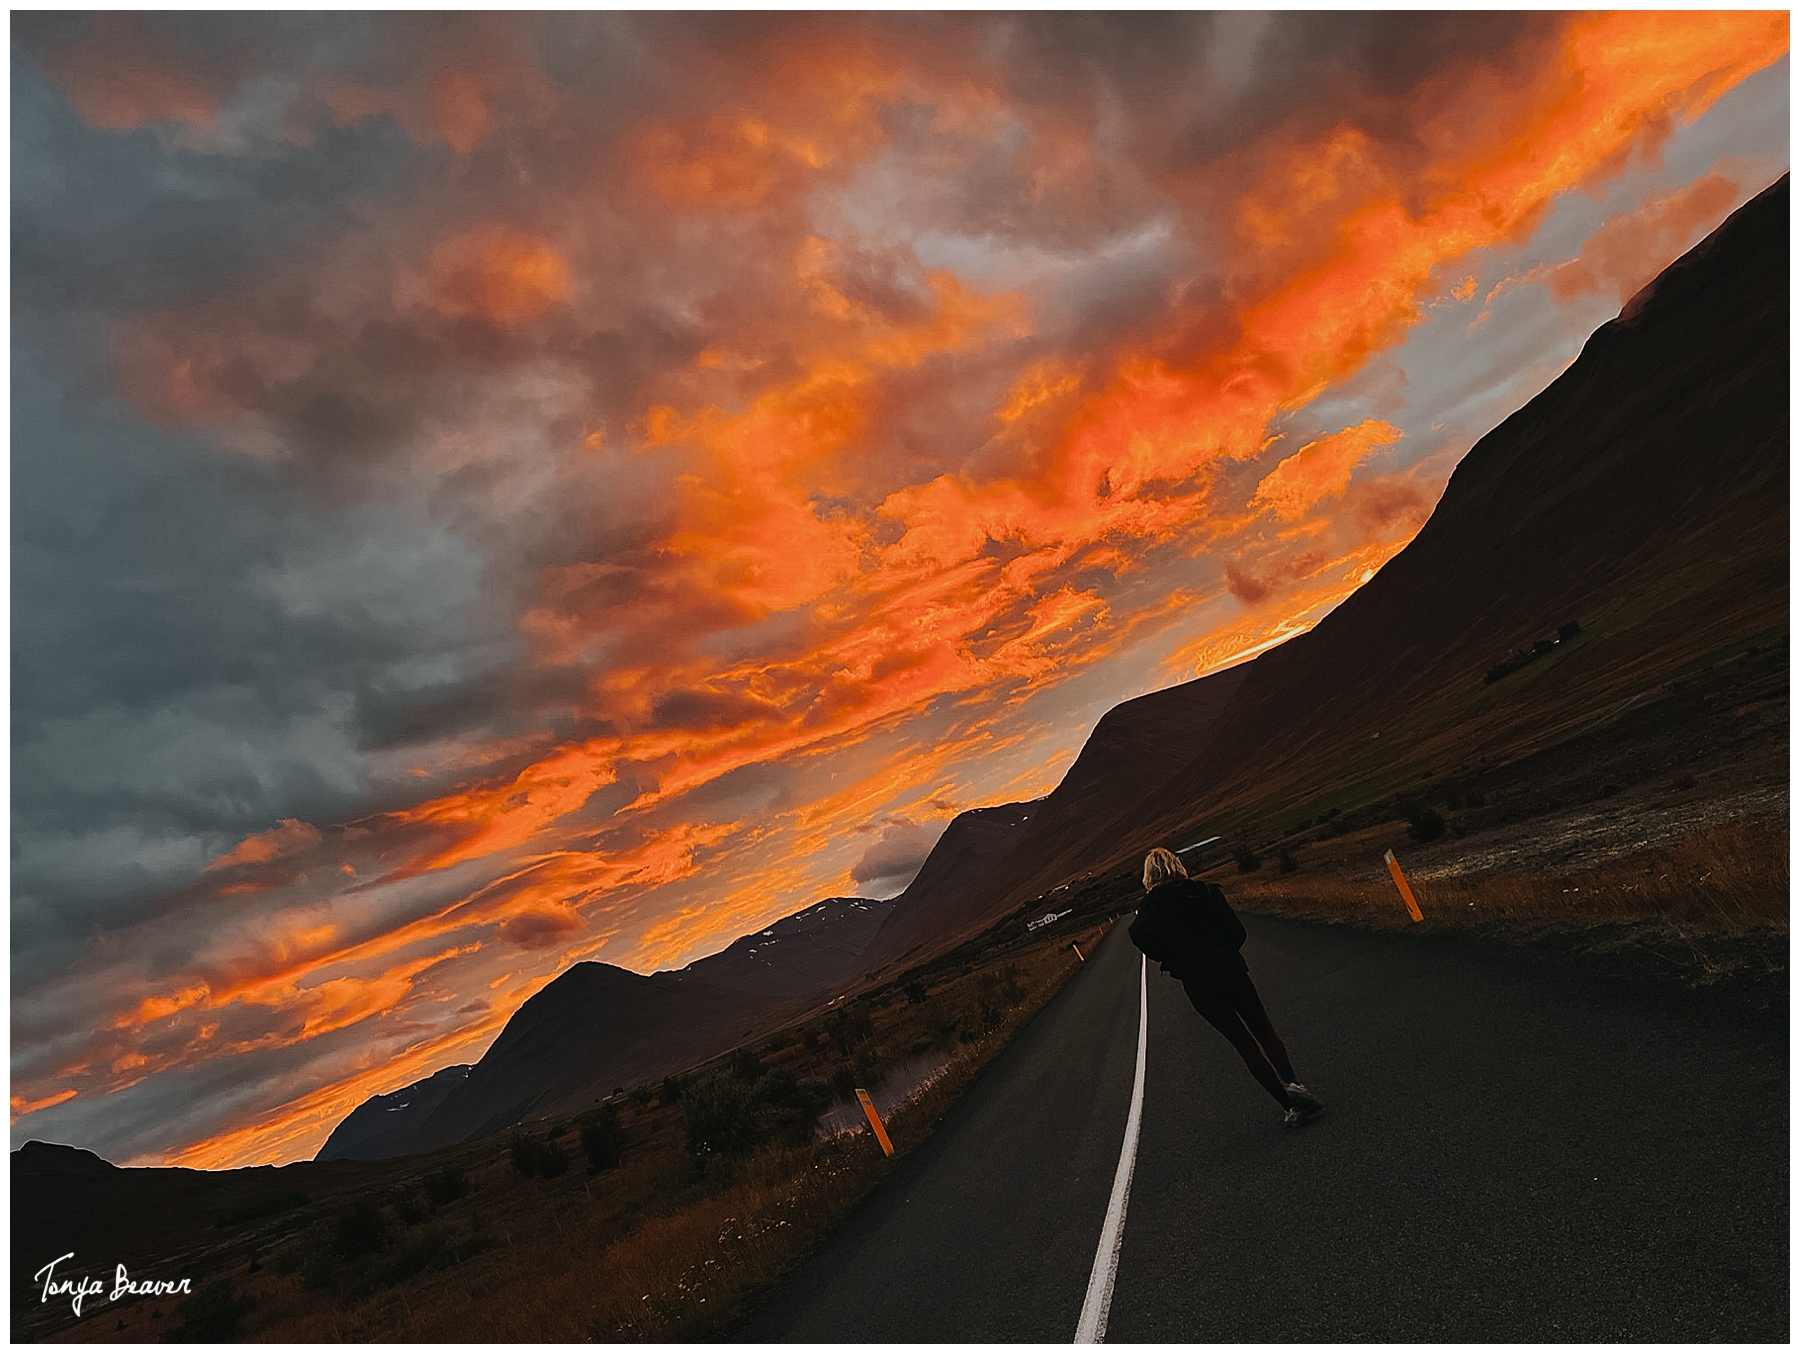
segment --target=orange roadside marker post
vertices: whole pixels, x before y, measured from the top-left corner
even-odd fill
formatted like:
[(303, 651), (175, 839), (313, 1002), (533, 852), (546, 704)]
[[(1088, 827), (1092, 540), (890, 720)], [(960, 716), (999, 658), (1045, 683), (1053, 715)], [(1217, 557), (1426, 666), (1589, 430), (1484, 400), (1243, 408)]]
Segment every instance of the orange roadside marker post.
[(856, 1095), (877, 1139), (886, 1155), (891, 1158), (894, 1154), (894, 1148), (866, 1089), (858, 1087), (856, 1091)]
[(1421, 922), (1423, 918), (1413, 893), (1391, 849), (1384, 854), (1384, 860), (1413, 921)]
[(1077, 943), (1072, 942), (1072, 948), (1077, 955), (1078, 959), (1085, 963), (1085, 957), (1080, 950)]

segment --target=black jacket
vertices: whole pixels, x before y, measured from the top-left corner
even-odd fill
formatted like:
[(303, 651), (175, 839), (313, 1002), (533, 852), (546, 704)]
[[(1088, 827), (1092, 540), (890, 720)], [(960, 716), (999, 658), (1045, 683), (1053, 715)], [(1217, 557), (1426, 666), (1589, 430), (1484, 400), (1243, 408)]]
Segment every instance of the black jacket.
[(1128, 933), (1145, 956), (1160, 963), (1163, 970), (1179, 980), (1205, 982), (1248, 972), (1240, 950), (1246, 938), (1246, 931), (1217, 884), (1176, 877), (1165, 881), (1146, 896)]

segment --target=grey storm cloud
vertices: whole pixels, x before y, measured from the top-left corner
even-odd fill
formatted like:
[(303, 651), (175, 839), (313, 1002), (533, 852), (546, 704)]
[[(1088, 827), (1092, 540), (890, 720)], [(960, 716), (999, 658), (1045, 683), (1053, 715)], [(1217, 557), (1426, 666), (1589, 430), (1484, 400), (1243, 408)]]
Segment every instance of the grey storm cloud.
[(851, 867), (851, 876), (859, 885), (880, 881), (904, 887), (922, 866), (947, 825), (943, 823), (924, 824), (897, 823), (887, 826), (880, 839)]
[[(691, 361), (714, 326), (776, 306), (790, 265), (764, 246), (792, 231), (801, 201), (774, 199), (729, 252), (707, 237), (687, 246), (618, 212), (591, 211), (598, 152), (644, 111), (729, 108), (754, 53), (804, 39), (896, 44), (926, 66), (983, 65), (1028, 118), (1119, 151), (1043, 189), (1023, 125), (988, 147), (900, 102), (883, 113), (895, 173), (826, 187), (839, 212), (905, 216), (944, 237), (986, 242), (996, 266), (1025, 249), (1048, 271), (1045, 317), (1069, 341), (1145, 326), (1197, 284), (1194, 258), (1157, 225), (1165, 163), (1289, 114), (1322, 75), (1400, 86), (1409, 54), (1425, 68), (1449, 40), (1504, 45), (1509, 21), (1374, 20), (1223, 16), (319, 16), (139, 16), (125, 37), (182, 57), (221, 113), (206, 135), (162, 123), (109, 131), (85, 125), (54, 78), (94, 22), (63, 14), (17, 18), (13, 67), (14, 975), (27, 991), (105, 931), (125, 926), (234, 842), (284, 817), (340, 822), (432, 789), (403, 774), (408, 748), (461, 738), (571, 734), (582, 669), (523, 665), (517, 620), (545, 568), (586, 561), (616, 566), (562, 600), (567, 615), (595, 617), (659, 582), (634, 564), (658, 521), (666, 465), (557, 459), (587, 409), (616, 441), (657, 372)], [(394, 308), (377, 294), (395, 263), (422, 267), (438, 220), (498, 212), (518, 226), (554, 232), (581, 214), (596, 321), (553, 320), (524, 332)], [(872, 502), (956, 457), (954, 431), (993, 408), (1020, 356), (1003, 345), (950, 383), (931, 367), (891, 374), (853, 494)], [(544, 70), (564, 131), (544, 136), (527, 118), (449, 172), (451, 147), (419, 141), (406, 98), (424, 99), (410, 64), (461, 53), (514, 55)], [(159, 428), (114, 393), (122, 323), (211, 358), (220, 389), (261, 428), (265, 450), (244, 456), (180, 428)], [(904, 323), (926, 295), (919, 259), (870, 230), (836, 270), (844, 294)], [(339, 123), (320, 104), (321, 79), (376, 82), (401, 91), (389, 114)], [(916, 870), (931, 836), (893, 828), (855, 869), (859, 882)], [(743, 698), (696, 691), (664, 697), (656, 722), (705, 729)], [(965, 463), (986, 472), (1028, 468), (1036, 451), (966, 439)], [(250, 359), (262, 335), (313, 356), (291, 370)], [(923, 156), (955, 167), (924, 182), (899, 167)], [(443, 459), (447, 431), (472, 429), (473, 444)], [(191, 347), (209, 329), (226, 335), (224, 351)]]
[[(729, 581), (672, 565), (724, 519), (690, 510), (713, 467), (704, 439), (654, 435), (656, 410), (737, 412), (809, 372), (823, 309), (852, 309), (872, 332), (905, 333), (946, 311), (932, 276), (948, 269), (975, 300), (1017, 292), (1022, 319), (986, 318), (858, 373), (861, 421), (810, 503), (816, 522), (855, 523), (847, 576), (903, 534), (887, 499), (936, 480), (1035, 483), (1058, 452), (1054, 421), (995, 421), (1021, 371), (1054, 365), (1065, 410), (1110, 380), (1113, 350), (1174, 362), (1232, 338), (1233, 205), (1266, 166), (1254, 156), (1354, 121), (1385, 168), (1427, 155), (1405, 119), (1428, 78), (1476, 62), (1504, 86), (1562, 20), (1543, 14), (228, 14), (16, 15), (12, 77), (13, 952), (15, 1077), (73, 1064), (60, 1035), (98, 991), (196, 973), (223, 916), (252, 933), (456, 836), (404, 811), (472, 785), (508, 785), (552, 750), (583, 739), (716, 740), (719, 770), (673, 797), (713, 831), (682, 839), (679, 807), (619, 813), (658, 792), (654, 767), (619, 756), (560, 819), (582, 850), (621, 859), (607, 929), (662, 919), (642, 899), (706, 851), (748, 900), (765, 819), (795, 806), (807, 768), (734, 758), (737, 731), (813, 730), (860, 680), (843, 654), (801, 665), (843, 619), (822, 606), (745, 604)], [(314, 1060), (359, 1048), (357, 1025), (255, 1057), (149, 1075), (128, 1095), (76, 1096), (35, 1121), (122, 1150), (160, 1151), (213, 1130), (276, 1083), (309, 1087)], [(440, 857), (415, 877), (372, 884), (332, 920), (352, 943), (477, 896), (493, 875)], [(1041, 598), (1070, 585), (1123, 612), (1151, 596), (1178, 546), (1145, 546), (1135, 580), (1075, 554), (1034, 583)], [(546, 952), (590, 923), (581, 883), (547, 883), (544, 906), (484, 921), (509, 955)], [(875, 809), (883, 832), (849, 871), (858, 885), (910, 880), (942, 830)], [(291, 819), (321, 832), (318, 857), (251, 862), (222, 897), (207, 862)], [(1423, 490), (1392, 486), (1349, 494), (1345, 520), (1386, 524), (1423, 510)], [(792, 91), (770, 74), (797, 60), (845, 72), (843, 84)], [(1246, 592), (1274, 586), (1281, 560), (1245, 557), (1232, 583)], [(973, 643), (997, 646), (1031, 626), (1023, 601)], [(527, 258), (511, 281), (482, 273), (484, 251)], [(844, 144), (776, 144), (792, 126)], [(227, 1005), (220, 1037), (257, 1032)], [(834, 99), (879, 110), (854, 128)]]

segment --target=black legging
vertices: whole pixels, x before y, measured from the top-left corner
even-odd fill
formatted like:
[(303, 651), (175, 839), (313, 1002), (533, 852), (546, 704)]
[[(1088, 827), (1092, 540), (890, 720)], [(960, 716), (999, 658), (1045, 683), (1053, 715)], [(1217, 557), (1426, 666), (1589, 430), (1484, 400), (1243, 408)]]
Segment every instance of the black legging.
[(1232, 1044), (1254, 1076), (1285, 1109), (1289, 1104), (1283, 1072), (1291, 1079), (1292, 1073), (1288, 1052), (1273, 1028), (1248, 973), (1241, 973), (1222, 979), (1212, 979), (1199, 983), (1184, 980), (1183, 985), (1194, 1008)]

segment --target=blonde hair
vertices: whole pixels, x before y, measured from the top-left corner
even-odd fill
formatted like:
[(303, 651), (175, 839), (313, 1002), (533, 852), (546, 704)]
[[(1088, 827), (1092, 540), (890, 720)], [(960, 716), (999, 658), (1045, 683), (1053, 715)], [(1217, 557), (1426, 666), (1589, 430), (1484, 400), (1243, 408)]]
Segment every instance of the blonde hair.
[(1171, 878), (1188, 878), (1187, 871), (1177, 855), (1161, 847), (1150, 850), (1145, 859), (1143, 869), (1143, 883), (1146, 894)]

